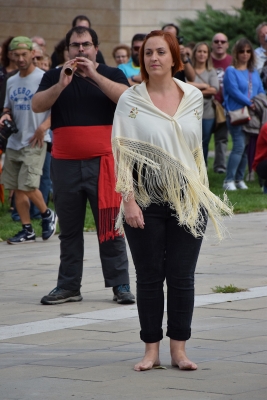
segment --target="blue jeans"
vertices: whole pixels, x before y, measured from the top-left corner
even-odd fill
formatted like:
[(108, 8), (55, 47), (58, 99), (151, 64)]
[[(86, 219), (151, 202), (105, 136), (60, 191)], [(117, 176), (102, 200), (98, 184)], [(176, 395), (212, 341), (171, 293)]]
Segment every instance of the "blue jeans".
[(231, 125), (230, 120), (228, 115), (227, 118), (227, 125), (230, 133), (232, 137), (233, 147), (228, 160), (225, 182), (236, 181), (240, 181), (244, 179), (245, 172), (247, 164), (246, 140), (246, 136), (242, 129), (242, 125), (236, 125), (238, 126)]
[(137, 278), (137, 305), (141, 328), (140, 337), (145, 343), (152, 343), (160, 341), (163, 337), (162, 324), (164, 309), (164, 295), (163, 286), (166, 278), (167, 290), (167, 309), (168, 319), (167, 336), (174, 340), (188, 340), (191, 335), (191, 323), (194, 305), (194, 273), (202, 241), (202, 237), (197, 239), (182, 226), (178, 225), (177, 219), (173, 215), (174, 211), (166, 204), (157, 205), (153, 203), (143, 211), (145, 226), (143, 230), (130, 227), (127, 223), (123, 224), (135, 266)]
[(209, 144), (211, 136), (212, 135), (215, 122), (215, 118), (211, 118), (213, 119), (203, 119), (202, 122), (202, 135), (203, 151), (205, 162), (207, 166), (208, 154)]

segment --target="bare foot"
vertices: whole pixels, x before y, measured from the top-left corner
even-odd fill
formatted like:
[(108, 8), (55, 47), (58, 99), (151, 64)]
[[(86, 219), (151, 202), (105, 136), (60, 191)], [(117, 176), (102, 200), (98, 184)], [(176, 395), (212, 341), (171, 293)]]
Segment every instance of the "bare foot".
[(186, 355), (185, 348), (185, 341), (178, 341), (170, 339), (171, 359), (171, 363), (173, 367), (177, 367), (182, 370), (195, 370), (197, 369), (197, 365), (193, 362), (188, 359)]
[(182, 370), (195, 370), (197, 369), (197, 365), (193, 362), (188, 359), (185, 354), (181, 354), (174, 357), (172, 357), (172, 359), (171, 363), (173, 367), (177, 367)]
[(159, 353), (159, 342), (155, 343), (146, 343), (146, 346), (145, 355), (141, 362), (137, 363), (134, 367), (135, 372), (136, 371), (144, 371), (149, 370), (156, 366), (160, 366)]

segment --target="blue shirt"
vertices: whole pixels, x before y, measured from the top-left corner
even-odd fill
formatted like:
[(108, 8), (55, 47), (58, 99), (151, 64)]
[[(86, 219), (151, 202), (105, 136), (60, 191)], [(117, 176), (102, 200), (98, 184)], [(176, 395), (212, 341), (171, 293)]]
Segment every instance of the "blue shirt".
[(223, 82), (224, 92), (224, 106), (227, 111), (233, 111), (241, 108), (245, 106), (251, 106), (251, 99), (260, 93), (265, 93), (263, 87), (259, 74), (256, 69), (252, 72), (248, 71), (248, 69), (244, 70), (238, 70), (231, 66), (226, 69)]
[(122, 70), (126, 76), (126, 78), (130, 78), (135, 75), (139, 75), (140, 71), (140, 67), (134, 66), (133, 62), (131, 61), (125, 64), (120, 64), (119, 63), (118, 68)]

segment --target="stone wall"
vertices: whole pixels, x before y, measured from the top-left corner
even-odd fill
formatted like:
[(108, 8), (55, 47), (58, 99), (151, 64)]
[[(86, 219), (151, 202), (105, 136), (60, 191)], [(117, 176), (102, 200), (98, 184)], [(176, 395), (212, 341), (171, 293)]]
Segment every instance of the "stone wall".
[(163, 23), (170, 22), (176, 23), (179, 17), (195, 18), (197, 10), (203, 10), (206, 3), (212, 4), (213, 8), (233, 12), (233, 7), (241, 7), (242, 0), (198, 0), (75, 0), (0, 0), (0, 43), (9, 36), (16, 36), (21, 35), (30, 37), (36, 35), (42, 36), (46, 39), (48, 53), (52, 54), (55, 44), (62, 39), (71, 27), (71, 22), (76, 15), (84, 14), (89, 17), (99, 37), (101, 50), (108, 64), (114, 65), (111, 53), (114, 46), (120, 42), (129, 44), (133, 35), (138, 32), (145, 33), (161, 27)]

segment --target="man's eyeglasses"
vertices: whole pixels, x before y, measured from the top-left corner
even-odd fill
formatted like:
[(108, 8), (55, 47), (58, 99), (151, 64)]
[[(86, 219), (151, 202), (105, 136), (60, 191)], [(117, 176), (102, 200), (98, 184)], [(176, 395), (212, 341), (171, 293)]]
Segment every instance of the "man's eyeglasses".
[(133, 50), (137, 52), (140, 50), (141, 46), (133, 46)]
[(89, 48), (93, 46), (93, 43), (89, 42), (77, 43), (79, 42), (72, 42), (74, 43), (70, 43), (69, 46), (70, 47), (74, 48), (79, 49), (81, 45), (84, 49), (85, 49)]
[(36, 59), (38, 61), (42, 60), (43, 58), (43, 56), (35, 56), (34, 55), (33, 60)]
[(241, 50), (240, 49), (238, 53), (243, 54), (245, 53), (250, 54), (252, 53), (251, 49), (246, 50), (244, 49)]
[(227, 43), (227, 40), (215, 40), (213, 41), (215, 44), (219, 44), (219, 43), (223, 44)]

